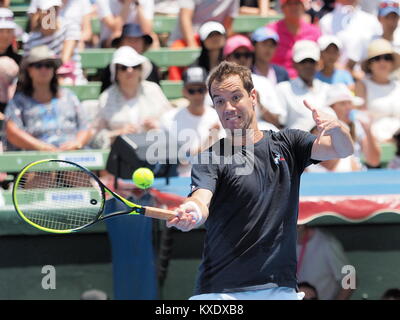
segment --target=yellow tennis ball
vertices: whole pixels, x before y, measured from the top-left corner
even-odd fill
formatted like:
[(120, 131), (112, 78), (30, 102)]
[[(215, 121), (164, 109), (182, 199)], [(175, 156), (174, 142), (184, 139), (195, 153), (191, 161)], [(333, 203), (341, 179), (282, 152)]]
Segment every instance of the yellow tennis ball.
[(151, 187), (154, 181), (154, 176), (153, 172), (150, 169), (143, 167), (135, 170), (132, 176), (132, 179), (134, 183), (138, 188), (145, 189)]

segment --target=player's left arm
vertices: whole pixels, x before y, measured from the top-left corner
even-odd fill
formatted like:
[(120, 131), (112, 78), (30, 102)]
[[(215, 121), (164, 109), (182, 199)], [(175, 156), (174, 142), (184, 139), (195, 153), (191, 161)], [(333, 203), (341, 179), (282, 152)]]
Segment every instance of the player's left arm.
[(333, 116), (323, 112), (310, 105), (307, 101), (304, 101), (305, 106), (312, 112), (313, 118), (318, 128), (319, 134), (313, 145), (311, 155), (312, 159), (321, 161), (339, 158), (345, 158), (353, 154), (354, 150), (353, 141), (349, 130), (343, 123)]

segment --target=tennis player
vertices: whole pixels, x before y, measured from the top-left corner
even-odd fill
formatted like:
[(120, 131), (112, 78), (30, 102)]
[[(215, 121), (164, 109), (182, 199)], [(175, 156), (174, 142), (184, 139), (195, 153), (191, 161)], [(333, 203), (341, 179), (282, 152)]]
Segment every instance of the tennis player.
[[(191, 299), (254, 299), (298, 300), (303, 298), (304, 294), (297, 291), (296, 266), (296, 245), (300, 177), (306, 166), (319, 161), (347, 157), (353, 153), (353, 143), (348, 129), (330, 115), (321, 112), (306, 102), (304, 107), (309, 109), (319, 130), (318, 137), (303, 131), (291, 129), (285, 129), (279, 132), (263, 131), (258, 130), (255, 109), (257, 98), (249, 69), (230, 62), (222, 62), (209, 76), (208, 89), (221, 122), (227, 133), (227, 137), (220, 140), (209, 149), (200, 154), (199, 162), (192, 167), (192, 191), (181, 206), (176, 210), (177, 216), (167, 223), (168, 228), (173, 226), (183, 231), (188, 231), (205, 223), (206, 233), (203, 256), (196, 283), (195, 294)], [(238, 173), (243, 163), (252, 163), (252, 169), (243, 174)], [(228, 154), (232, 149), (237, 150), (237, 144), (241, 147), (235, 156)], [(225, 148), (226, 144), (234, 147)], [(200, 161), (208, 157), (208, 161)]]

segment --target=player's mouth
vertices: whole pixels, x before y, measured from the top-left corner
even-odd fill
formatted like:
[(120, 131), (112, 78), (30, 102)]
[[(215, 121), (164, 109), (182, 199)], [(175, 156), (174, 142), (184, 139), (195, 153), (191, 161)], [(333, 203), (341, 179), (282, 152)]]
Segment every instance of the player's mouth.
[(237, 115), (231, 115), (233, 116), (226, 117), (225, 120), (228, 121), (233, 121), (241, 119), (241, 116)]

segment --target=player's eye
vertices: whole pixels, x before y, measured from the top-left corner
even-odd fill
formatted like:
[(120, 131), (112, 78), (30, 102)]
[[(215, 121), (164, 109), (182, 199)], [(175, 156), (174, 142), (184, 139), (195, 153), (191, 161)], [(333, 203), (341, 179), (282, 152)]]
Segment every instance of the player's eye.
[(221, 98), (215, 98), (213, 101), (215, 106), (218, 107), (222, 106), (224, 104), (224, 100)]
[(234, 95), (231, 100), (233, 104), (234, 102), (235, 104), (239, 102), (241, 100), (242, 96), (240, 95)]

